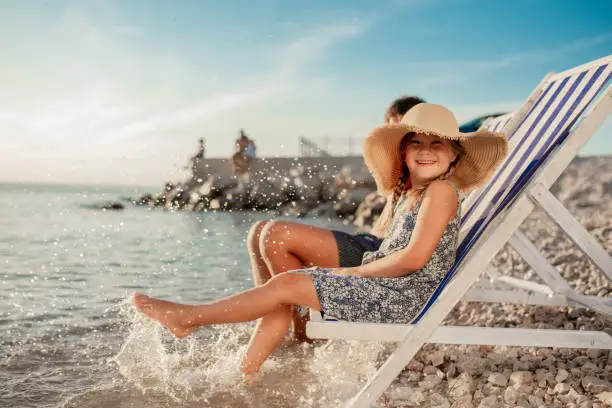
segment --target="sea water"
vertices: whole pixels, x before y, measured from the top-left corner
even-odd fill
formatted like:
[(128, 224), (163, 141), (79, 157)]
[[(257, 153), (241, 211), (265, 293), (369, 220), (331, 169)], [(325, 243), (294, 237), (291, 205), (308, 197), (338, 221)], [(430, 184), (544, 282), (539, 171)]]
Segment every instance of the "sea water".
[[(271, 215), (250, 212), (188, 213), (134, 207), (124, 201), (125, 210), (103, 211), (99, 204), (141, 194), (147, 189), (0, 184), (0, 406), (19, 407), (337, 407), (352, 396), (374, 372), (384, 347), (375, 343), (332, 341), (319, 341), (311, 345), (287, 345), (276, 351), (264, 365), (257, 384), (247, 386), (243, 384), (238, 368), (254, 323), (206, 327), (181, 340), (174, 339), (165, 328), (136, 312), (130, 301), (131, 292), (138, 291), (171, 300), (189, 303), (210, 301), (252, 287), (252, 278), (245, 244), (250, 225)], [(351, 230), (337, 221), (307, 218), (294, 221), (330, 228)]]

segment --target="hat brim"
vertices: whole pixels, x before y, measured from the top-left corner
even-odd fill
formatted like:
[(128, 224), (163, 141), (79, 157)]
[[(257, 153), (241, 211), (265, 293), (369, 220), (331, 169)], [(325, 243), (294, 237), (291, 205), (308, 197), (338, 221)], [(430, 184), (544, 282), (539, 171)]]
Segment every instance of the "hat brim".
[(467, 133), (444, 134), (434, 131), (400, 123), (401, 124), (384, 125), (373, 130), (364, 142), (364, 159), (376, 182), (378, 192), (382, 194), (390, 194), (396, 185), (401, 173), (403, 159), (400, 155), (399, 148), (401, 141), (406, 134), (411, 132), (439, 137), (443, 139), (458, 141), (464, 150), (464, 154), (460, 158), (450, 178), (464, 193), (485, 183), (504, 159), (507, 154), (508, 149), (506, 137), (503, 133), (499, 133), (483, 130)]

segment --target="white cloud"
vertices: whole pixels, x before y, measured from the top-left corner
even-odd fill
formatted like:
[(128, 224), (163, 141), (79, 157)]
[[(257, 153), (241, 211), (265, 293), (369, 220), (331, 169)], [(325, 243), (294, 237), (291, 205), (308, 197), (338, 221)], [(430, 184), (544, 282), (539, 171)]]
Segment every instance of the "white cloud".
[[(366, 24), (354, 21), (310, 27), (264, 54), (268, 67), (238, 80), (221, 72), (204, 72), (192, 66), (189, 56), (166, 51), (154, 50), (146, 53), (130, 46), (130, 39), (147, 35), (143, 28), (125, 23), (104, 25), (93, 20), (83, 11), (68, 10), (58, 22), (40, 31), (45, 38), (33, 37), (13, 46), (0, 64), (0, 86), (14, 90), (15, 98), (0, 98), (0, 142), (5, 170), (2, 174), (24, 179), (38, 178), (39, 173), (28, 160), (39, 160), (41, 169), (54, 160), (57, 165), (72, 163), (70, 168), (86, 172), (87, 160), (105, 159), (106, 165), (139, 158), (152, 158), (139, 164), (170, 173), (175, 172), (195, 146), (195, 137), (208, 130), (227, 134), (227, 139), (209, 139), (209, 152), (226, 155), (231, 147), (231, 139), (237, 126), (236, 117), (258, 114), (260, 122), (265, 120), (269, 134), (279, 134), (283, 129), (275, 129), (274, 117), (283, 112), (266, 112), (265, 107), (270, 102), (277, 103), (299, 92), (313, 92), (312, 87), (323, 92), (325, 81), (310, 76), (311, 69), (336, 44), (358, 36)], [(107, 183), (121, 174), (106, 173), (100, 175)], [(31, 64), (24, 64), (24, 49), (33, 60)], [(64, 177), (66, 172), (57, 171), (58, 177)]]

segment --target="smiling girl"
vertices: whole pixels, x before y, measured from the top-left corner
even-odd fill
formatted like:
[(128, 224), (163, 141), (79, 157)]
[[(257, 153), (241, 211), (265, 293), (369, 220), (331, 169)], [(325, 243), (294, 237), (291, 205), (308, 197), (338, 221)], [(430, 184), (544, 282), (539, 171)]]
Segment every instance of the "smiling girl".
[[(388, 194), (399, 185), (411, 187), (403, 189), (389, 221), (388, 233), (377, 251), (365, 253), (361, 266), (346, 268), (328, 268), (316, 267), (291, 271), (274, 276), (265, 284), (211, 303), (196, 305), (179, 304), (149, 297), (138, 293), (134, 294), (135, 305), (141, 312), (165, 325), (177, 337), (185, 337), (203, 325), (244, 322), (264, 317), (272, 324), (278, 319), (280, 331), (287, 330), (286, 317), (293, 305), (304, 306), (344, 320), (381, 323), (410, 323), (422, 309), (454, 262), (460, 223), (460, 191), (466, 191), (484, 182), (507, 153), (507, 142), (504, 135), (483, 131), (466, 134), (459, 133), (455, 116), (447, 109), (439, 105), (423, 103), (408, 111), (399, 123), (379, 127), (370, 134), (364, 143), (364, 159), (375, 177), (379, 193)], [(243, 361), (242, 369), (248, 381), (256, 373), (267, 357), (278, 345), (282, 337), (270, 336), (269, 340), (249, 349)]]

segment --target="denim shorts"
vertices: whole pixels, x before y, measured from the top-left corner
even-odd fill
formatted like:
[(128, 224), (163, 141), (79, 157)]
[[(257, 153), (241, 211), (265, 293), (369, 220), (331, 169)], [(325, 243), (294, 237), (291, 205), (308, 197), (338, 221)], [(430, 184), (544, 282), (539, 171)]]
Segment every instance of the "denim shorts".
[(377, 251), (382, 243), (382, 239), (374, 235), (365, 233), (353, 235), (341, 231), (331, 230), (336, 240), (338, 249), (340, 267), (352, 267), (361, 265), (364, 252)]

